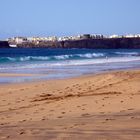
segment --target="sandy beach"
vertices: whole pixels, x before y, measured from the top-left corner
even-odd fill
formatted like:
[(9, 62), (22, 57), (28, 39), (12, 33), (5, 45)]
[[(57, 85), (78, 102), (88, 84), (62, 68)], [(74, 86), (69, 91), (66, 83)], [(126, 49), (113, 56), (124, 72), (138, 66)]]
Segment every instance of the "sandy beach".
[[(140, 70), (128, 70), (126, 71), (121, 71), (109, 72), (102, 74), (81, 76), (81, 77), (65, 79), (61, 80), (52, 80), (36, 82), (21, 83), (11, 84), (1, 84), (0, 87), (0, 140), (8, 139), (13, 140), (72, 140), (132, 140), (140, 140)], [(12, 76), (11, 74), (8, 75)]]
[(0, 77), (19, 77), (32, 76), (36, 76), (38, 74), (22, 74), (10, 73), (0, 73)]

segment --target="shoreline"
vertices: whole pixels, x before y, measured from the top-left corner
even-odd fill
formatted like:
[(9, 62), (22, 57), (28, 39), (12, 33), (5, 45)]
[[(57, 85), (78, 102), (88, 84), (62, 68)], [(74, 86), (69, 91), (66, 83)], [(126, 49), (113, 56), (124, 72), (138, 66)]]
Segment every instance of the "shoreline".
[(0, 77), (20, 77), (31, 76), (35, 76), (40, 74), (31, 74), (17, 73), (0, 73)]
[(51, 139), (51, 138), (59, 140), (62, 139), (102, 139), (110, 139), (108, 140), (117, 139), (121, 139), (125, 138), (126, 140), (130, 139), (139, 140), (140, 138), (140, 109), (139, 105), (140, 95), (140, 69), (135, 70), (127, 70), (115, 71), (111, 72), (109, 71), (104, 73), (96, 74), (85, 75), (77, 77), (65, 79), (57, 80), (52, 80), (32, 82), (21, 83), (5, 84), (4, 85), (0, 84), (0, 96), (1, 100), (0, 105), (0, 139), (11, 139), (15, 140), (34, 139), (40, 140), (45, 139)]
[[(121, 72), (126, 71), (130, 72), (128, 71), (139, 71), (140, 69), (139, 67), (135, 67), (137, 68), (126, 68), (120, 69), (110, 70), (106, 70), (92, 73), (88, 73), (74, 76), (75, 75), (61, 78), (54, 78), (46, 79), (48, 78), (44, 79), (42, 78), (29, 80), (29, 81), (27, 80), (19, 82), (10, 82), (4, 83), (6, 82), (2, 83), (1, 81), (0, 86), (2, 85), (6, 85), (9, 84), (7, 85), (11, 84), (9, 85), (20, 84), (28, 84), (37, 83), (51, 81), (68, 80), (80, 78), (93, 76), (102, 75), (110, 73)], [(22, 73), (0, 73), (0, 79), (1, 77), (4, 78), (13, 78), (22, 77), (20, 78), (25, 77), (30, 77), (41, 76), (45, 76), (49, 75), (49, 73), (47, 74), (32, 74), (28, 73), (30, 74)]]

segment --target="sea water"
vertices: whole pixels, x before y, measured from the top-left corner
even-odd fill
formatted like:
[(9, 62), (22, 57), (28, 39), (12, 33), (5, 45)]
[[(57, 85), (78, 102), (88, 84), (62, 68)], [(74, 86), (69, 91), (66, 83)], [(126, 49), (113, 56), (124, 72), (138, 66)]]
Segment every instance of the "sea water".
[(0, 77), (0, 83), (1, 83), (23, 82), (36, 80), (59, 79), (71, 77), (78, 76), (86, 74), (97, 73), (112, 70), (129, 69), (136, 68), (140, 68), (140, 49), (58, 49), (36, 48), (27, 48), (29, 49), (21, 48), (9, 48), (5, 49), (0, 49), (0, 73), (14, 73), (34, 74), (36, 75), (32, 76)]

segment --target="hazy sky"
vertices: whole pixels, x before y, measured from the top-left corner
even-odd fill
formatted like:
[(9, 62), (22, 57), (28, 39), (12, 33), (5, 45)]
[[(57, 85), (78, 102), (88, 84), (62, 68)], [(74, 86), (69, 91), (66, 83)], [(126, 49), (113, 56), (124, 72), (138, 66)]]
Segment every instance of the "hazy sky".
[(12, 36), (50, 36), (54, 35), (59, 36), (70, 35), (74, 35), (86, 33), (96, 34), (100, 33), (101, 34), (124, 34), (131, 33), (133, 34), (140, 33), (140, 0), (0, 0), (0, 38), (6, 38)]

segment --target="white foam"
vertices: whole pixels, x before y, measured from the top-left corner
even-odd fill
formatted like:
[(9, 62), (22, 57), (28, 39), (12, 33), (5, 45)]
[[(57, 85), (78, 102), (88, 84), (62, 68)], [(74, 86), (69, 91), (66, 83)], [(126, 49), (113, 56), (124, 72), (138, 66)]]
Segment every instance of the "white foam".
[(134, 57), (128, 58), (130, 57), (125, 57), (121, 58), (123, 57), (120, 57), (116, 58), (108, 58), (96, 59), (82, 60), (72, 60), (60, 62), (52, 63), (49, 64), (49, 66), (72, 66), (85, 65), (100, 64), (111, 63), (115, 63), (120, 62), (118, 63), (122, 62), (120, 63), (127, 62), (136, 61), (140, 61), (140, 57)]
[(82, 58), (91, 58), (98, 57), (102, 57), (106, 54), (100, 53), (88, 53), (84, 54), (79, 54), (75, 55), (78, 56)]
[[(48, 62), (44, 63), (45, 62), (41, 63), (29, 64), (22, 65), (15, 67), (15, 69), (19, 69), (34, 68), (45, 68), (50, 67), (48, 68), (52, 67), (69, 66), (74, 66), (87, 65), (102, 64), (113, 63), (111, 64), (116, 63), (121, 63), (135, 61), (140, 61), (140, 57), (120, 57), (116, 58), (117, 57), (113, 58), (109, 58), (95, 59), (91, 59), (79, 60), (75, 60), (59, 61)], [(13, 66), (12, 69), (14, 68)], [(0, 69), (2, 69), (1, 67)]]
[(52, 58), (54, 58), (58, 60), (62, 60), (67, 59), (73, 56), (71, 55), (61, 55), (57, 56), (53, 56)]
[(138, 55), (140, 53), (136, 52), (115, 52), (115, 54), (122, 55), (126, 55), (124, 56), (128, 55), (133, 56), (134, 55)]
[(17, 60), (17, 62), (32, 61), (39, 61), (54, 60), (64, 60), (71, 59), (71, 58), (75, 59), (75, 57), (80, 59), (81, 58), (88, 58), (86, 59), (93, 58), (102, 57), (106, 54), (100, 53), (87, 53), (85, 54), (75, 54), (63, 55), (49, 56), (28, 56), (14, 57), (2, 57), (3, 60), (5, 60), (3, 59), (8, 60), (12, 62), (16, 62)]

